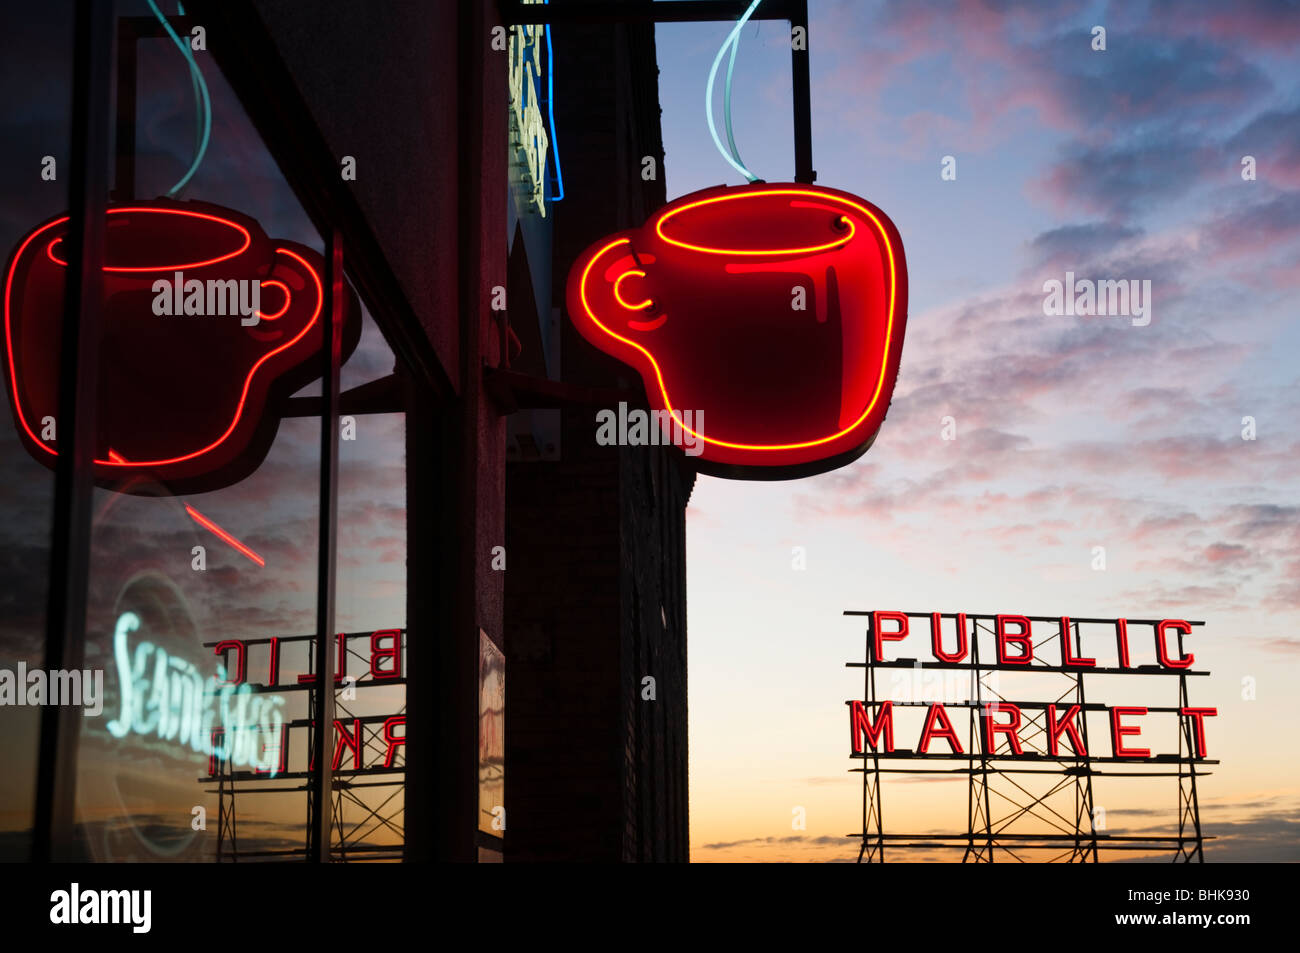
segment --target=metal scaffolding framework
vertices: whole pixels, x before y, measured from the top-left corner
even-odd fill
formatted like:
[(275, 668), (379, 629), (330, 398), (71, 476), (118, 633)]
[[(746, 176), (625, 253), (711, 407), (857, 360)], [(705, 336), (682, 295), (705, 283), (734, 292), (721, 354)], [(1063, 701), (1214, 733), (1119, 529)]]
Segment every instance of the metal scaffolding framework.
[[(993, 615), (964, 614), (971, 623), (969, 663), (932, 662), (923, 666), (913, 658), (886, 661), (876, 658), (871, 612), (845, 611), (844, 615), (868, 617), (865, 662), (846, 662), (846, 667), (864, 669), (863, 701), (869, 712), (888, 699), (897, 708), (930, 706), (931, 701), (903, 701), (881, 698), (876, 676), (881, 669), (922, 669), (969, 673), (970, 694), (965, 701), (944, 701), (944, 708), (968, 710), (968, 746), (965, 754), (918, 754), (909, 750), (851, 752), (865, 764), (850, 771), (863, 773), (862, 831), (847, 836), (862, 839), (857, 862), (885, 862), (887, 849), (909, 851), (962, 850), (962, 862), (1098, 862), (1101, 851), (1170, 852), (1173, 862), (1203, 862), (1203, 834), (1199, 814), (1197, 779), (1209, 775), (1202, 768), (1219, 762), (1198, 756), (1192, 716), (1181, 712), (1189, 706), (1188, 677), (1208, 676), (1210, 672), (1146, 665), (1135, 668), (1068, 667), (1041, 662), (1037, 650), (1060, 638), (1060, 633), (1036, 643), (1030, 665), (980, 661), (980, 634), (995, 636)], [(1178, 715), (1179, 754), (1161, 754), (1143, 759), (1095, 756), (1088, 737), (1087, 712), (1107, 711), (1106, 705), (1086, 700), (1085, 680), (1110, 675), (1176, 677), (1178, 684), (1178, 706), (1146, 708), (1152, 712)], [(882, 779), (889, 774), (934, 781), (934, 775), (965, 776), (967, 783), (967, 824), (965, 833), (889, 833), (883, 821)], [(1094, 798), (1093, 778), (1178, 778), (1178, 834), (1113, 834), (1105, 832)], [(1019, 733), (1024, 755), (987, 753), (980, 722), (985, 706), (1015, 705), (1027, 715)], [(1048, 751), (1047, 707), (1061, 703), (1080, 706), (1079, 725), (1088, 756)], [(986, 682), (996, 672), (1014, 672), (1060, 676), (1053, 701), (1026, 701), (1008, 698)], [(1074, 658), (1082, 657), (1079, 624), (1116, 624), (1116, 619), (1078, 618), (1070, 621)], [(954, 767), (920, 767), (919, 762), (965, 761)], [(1158, 626), (1162, 620), (1126, 620), (1128, 626)], [(1059, 617), (1029, 616), (1030, 622), (1059, 623)], [(905, 616), (929, 619), (933, 613), (907, 612)], [(1183, 655), (1183, 633), (1178, 632), (1178, 650)], [(943, 619), (956, 619), (956, 613), (941, 613)]]

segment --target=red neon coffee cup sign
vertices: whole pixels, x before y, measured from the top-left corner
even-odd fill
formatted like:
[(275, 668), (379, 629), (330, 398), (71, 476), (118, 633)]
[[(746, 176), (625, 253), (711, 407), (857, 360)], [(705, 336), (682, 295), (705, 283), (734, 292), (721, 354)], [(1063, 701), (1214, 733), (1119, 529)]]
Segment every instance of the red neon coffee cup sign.
[[(871, 445), (888, 408), (898, 369), (907, 314), (907, 274), (901, 238), (892, 221), (874, 205), (846, 192), (798, 184), (759, 184), (692, 193), (666, 206), (640, 228), (610, 236), (590, 246), (570, 269), (567, 290), (568, 311), (579, 330), (594, 346), (640, 371), (652, 409), (663, 411), (705, 448), (695, 462), (705, 473), (749, 479), (783, 479), (825, 471), (853, 461)], [(695, 411), (704, 420), (696, 431), (682, 412)]]

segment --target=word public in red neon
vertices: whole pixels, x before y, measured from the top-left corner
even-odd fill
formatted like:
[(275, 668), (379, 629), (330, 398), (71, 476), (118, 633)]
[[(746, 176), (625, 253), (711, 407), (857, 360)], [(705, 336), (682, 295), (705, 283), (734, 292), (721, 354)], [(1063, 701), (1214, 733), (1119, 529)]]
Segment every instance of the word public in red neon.
[[(566, 297), (570, 317), (588, 342), (639, 371), (653, 410), (665, 411), (704, 445), (694, 465), (706, 474), (745, 479), (787, 479), (841, 467), (867, 451), (883, 420), (894, 388), (907, 317), (907, 274), (901, 236), (882, 210), (855, 195), (817, 186), (757, 183), (695, 192), (668, 204), (641, 227), (605, 237), (585, 250), (570, 269)], [(683, 407), (703, 412), (708, 427), (689, 428), (679, 415)]]
[[(886, 643), (902, 643), (912, 635), (911, 619), (928, 618), (929, 650), (935, 667), (970, 662), (970, 645), (974, 637), (969, 613), (909, 613), (881, 610), (870, 612), (871, 645), (874, 661), (885, 661)], [(999, 666), (1028, 666), (1035, 663), (1082, 669), (1098, 668), (1096, 658), (1076, 653), (1074, 627), (1070, 616), (1060, 616), (1059, 620), (1046, 623), (1049, 632), (1039, 635), (1039, 644), (1057, 642), (1052, 651), (1060, 654), (1050, 659), (1036, 654), (1033, 624), (1028, 617), (1014, 613), (979, 617), (991, 621)], [(1170, 646), (1177, 646), (1179, 637), (1192, 634), (1193, 627), (1185, 620), (1173, 618), (1152, 622), (1155, 648), (1154, 659), (1159, 668), (1170, 670), (1189, 670), (1195, 660), (1195, 654), (1178, 649), (1175, 655)], [(1143, 671), (1132, 663), (1128, 619), (1113, 619), (1113, 633), (1119, 665), (1110, 671)], [(982, 667), (991, 667), (987, 661)]]

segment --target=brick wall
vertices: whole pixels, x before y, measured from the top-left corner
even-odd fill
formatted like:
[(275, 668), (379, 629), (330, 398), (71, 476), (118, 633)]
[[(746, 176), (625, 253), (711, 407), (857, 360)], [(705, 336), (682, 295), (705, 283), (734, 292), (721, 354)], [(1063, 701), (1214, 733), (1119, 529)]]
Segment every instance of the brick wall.
[[(507, 860), (685, 861), (688, 857), (685, 551), (685, 510), (694, 478), (677, 451), (654, 447), (600, 447), (595, 444), (595, 407), (564, 409), (560, 461), (513, 462), (507, 466), (505, 629), (507, 665), (506, 778)], [(556, 118), (567, 196), (554, 210), (554, 287), (560, 307), (568, 265), (586, 245), (608, 232), (640, 223), (665, 201), (653, 28), (602, 25), (556, 29)], [(638, 375), (589, 346), (565, 320), (562, 343), (563, 379), (578, 385), (628, 388), (644, 400)], [(660, 178), (642, 181), (641, 158), (654, 155)], [(644, 676), (655, 678), (655, 700), (642, 699)]]

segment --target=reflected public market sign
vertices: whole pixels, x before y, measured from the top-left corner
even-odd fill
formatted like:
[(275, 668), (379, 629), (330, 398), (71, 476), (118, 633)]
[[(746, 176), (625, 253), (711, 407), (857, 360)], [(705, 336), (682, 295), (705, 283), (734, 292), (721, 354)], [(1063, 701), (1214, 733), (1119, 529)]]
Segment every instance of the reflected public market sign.
[[(397, 761), (399, 749), (405, 751), (406, 715), (398, 712), (334, 718), (334, 743), (330, 770), (347, 774), (401, 774), (405, 767)], [(334, 638), (336, 650), (334, 684), (341, 700), (354, 700), (356, 690), (405, 685), (403, 656), (405, 631), (399, 627), (363, 632), (337, 633)], [(300, 673), (283, 686), (281, 676), (281, 659), (285, 644), (305, 644), (314, 651), (315, 636), (295, 636), (247, 640), (230, 638), (208, 644), (231, 684), (260, 698), (280, 690), (304, 689), (319, 684), (319, 679), (311, 673)], [(276, 730), (274, 741), (265, 739), (266, 751), (276, 759), (270, 774), (285, 778), (305, 778), (314, 766), (314, 755), (306, 759), (306, 770), (291, 770), (290, 761), (292, 732), (298, 730), (304, 753), (310, 750), (308, 734), (315, 721), (305, 718), (286, 721)], [(267, 772), (265, 763), (241, 772), (239, 763), (223, 763), (215, 756), (208, 761), (209, 778), (254, 778)], [(250, 648), (265, 649), (265, 680), (258, 684), (250, 681)], [(362, 657), (354, 645), (357, 640), (368, 644), (367, 669), (362, 675), (346, 674), (349, 657)], [(367, 763), (362, 757), (367, 751), (375, 756)]]
[[(132, 634), (141, 628), (141, 619), (133, 612), (124, 612), (117, 621), (113, 644), (119, 698), (118, 713), (105, 727), (118, 740), (136, 737), (174, 746), (179, 754), (187, 750), (207, 757), (210, 777), (230, 776), (244, 772), (271, 777), (304, 775), (289, 771), (289, 730), (311, 727), (311, 720), (285, 720), (286, 696), (278, 692), (282, 641), (315, 642), (313, 637), (248, 641), (227, 638), (210, 646), (218, 660), (216, 675), (204, 678), (193, 661), (168, 652), (150, 640), (132, 641)], [(341, 633), (336, 636), (338, 657), (335, 683), (346, 695), (347, 689), (403, 683), (402, 629), (387, 629), (366, 633)], [(397, 751), (405, 747), (405, 717), (402, 713), (335, 719), (332, 770), (341, 770), (346, 751), (352, 754), (350, 773), (402, 769), (396, 762)], [(368, 639), (370, 648), (368, 680), (342, 675), (348, 654), (347, 641), (360, 638)], [(267, 682), (259, 685), (248, 681), (248, 650), (251, 643), (269, 645)], [(383, 746), (382, 762), (367, 766), (362, 764), (366, 725), (373, 725), (374, 742)], [(295, 677), (294, 686), (311, 686), (320, 680), (306, 672)]]
[[(899, 366), (907, 314), (907, 274), (901, 236), (882, 210), (853, 194), (811, 185), (756, 183), (694, 192), (665, 206), (640, 228), (609, 235), (584, 250), (569, 271), (566, 299), (571, 319), (589, 343), (639, 371), (655, 416), (703, 445), (694, 467), (711, 475), (747, 479), (789, 479), (827, 471), (850, 463), (870, 448), (889, 406)], [(692, 427), (691, 414), (708, 422)]]
[[(98, 485), (119, 489), (132, 477), (145, 475), (167, 485), (172, 492), (203, 492), (232, 484), (251, 473), (263, 461), (277, 432), (283, 401), (320, 375), (323, 317), (327, 315), (323, 259), (318, 252), (299, 243), (270, 238), (254, 218), (203, 202), (157, 199), (108, 208), (102, 281), (100, 385), (92, 470)], [(4, 333), (6, 390), (20, 440), (30, 455), (52, 469), (60, 449), (58, 411), (62, 319), (67, 271), (68, 216), (59, 216), (35, 228), (22, 239), (8, 261), (4, 284)], [(360, 309), (346, 281), (341, 359), (347, 360), (360, 338)]]

